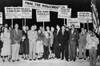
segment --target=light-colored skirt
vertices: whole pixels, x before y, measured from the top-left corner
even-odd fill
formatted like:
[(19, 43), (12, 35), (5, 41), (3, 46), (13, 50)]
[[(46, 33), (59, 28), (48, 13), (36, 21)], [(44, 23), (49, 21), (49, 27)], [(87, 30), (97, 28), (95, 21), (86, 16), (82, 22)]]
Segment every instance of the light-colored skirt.
[(42, 41), (37, 41), (36, 44), (36, 53), (43, 53), (44, 52), (43, 45), (43, 41), (41, 40)]
[(6, 56), (11, 54), (11, 46), (10, 42), (6, 41), (4, 41), (3, 46), (1, 52), (1, 56)]

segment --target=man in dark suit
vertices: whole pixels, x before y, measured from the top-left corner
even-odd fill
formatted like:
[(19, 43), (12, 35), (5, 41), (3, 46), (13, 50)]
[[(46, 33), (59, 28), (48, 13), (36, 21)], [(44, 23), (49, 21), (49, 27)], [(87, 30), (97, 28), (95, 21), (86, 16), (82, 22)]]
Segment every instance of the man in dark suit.
[(19, 52), (20, 46), (20, 42), (22, 38), (22, 31), (18, 29), (19, 25), (17, 24), (15, 24), (15, 30), (14, 28), (11, 32), (11, 38), (12, 50), (12, 62), (19, 61)]
[(56, 27), (57, 30), (54, 31), (54, 50), (55, 56), (58, 60), (60, 57), (60, 47), (59, 40), (61, 40), (59, 35), (60, 33), (60, 26), (58, 24)]
[(79, 35), (77, 30), (75, 29), (75, 25), (72, 25), (71, 28), (69, 41), (70, 45), (70, 60), (71, 60), (75, 61), (76, 59), (77, 46), (77, 43)]
[[(68, 31), (66, 31), (64, 26), (62, 26), (62, 29), (60, 33), (60, 38), (61, 50), (61, 57), (62, 55), (61, 60), (65, 59), (63, 58), (65, 57), (68, 62), (68, 43), (69, 35)], [(65, 52), (66, 52), (66, 53), (65, 54)]]
[(65, 47), (64, 45), (65, 49), (64, 47), (65, 51), (65, 57), (66, 61), (68, 61), (69, 53), (69, 42), (68, 44), (69, 38), (69, 28), (67, 26), (65, 30), (66, 30), (65, 33), (65, 37), (64, 35), (65, 39)]

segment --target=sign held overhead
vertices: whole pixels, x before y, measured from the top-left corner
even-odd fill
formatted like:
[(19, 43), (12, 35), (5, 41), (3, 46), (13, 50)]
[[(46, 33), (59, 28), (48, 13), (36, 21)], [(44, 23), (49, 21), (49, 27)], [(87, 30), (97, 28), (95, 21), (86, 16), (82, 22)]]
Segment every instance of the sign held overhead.
[(79, 21), (82, 23), (92, 23), (92, 13), (90, 12), (79, 12), (77, 13)]
[(31, 19), (32, 17), (32, 9), (31, 8), (23, 7), (5, 7), (5, 18), (8, 19), (17, 19), (26, 18)]
[(71, 28), (71, 25), (75, 25), (75, 28), (80, 28), (80, 21), (79, 23), (78, 18), (68, 18), (67, 21), (67, 27)]
[(49, 11), (41, 10), (36, 10), (36, 12), (37, 22), (49, 22), (50, 20), (50, 12)]

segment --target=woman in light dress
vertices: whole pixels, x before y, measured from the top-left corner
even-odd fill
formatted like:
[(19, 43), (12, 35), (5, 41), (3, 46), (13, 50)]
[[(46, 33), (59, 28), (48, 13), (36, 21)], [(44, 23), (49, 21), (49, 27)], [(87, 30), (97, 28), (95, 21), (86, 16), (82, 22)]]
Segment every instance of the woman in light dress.
[(37, 58), (39, 59), (43, 59), (42, 58), (44, 52), (43, 45), (43, 40), (44, 36), (41, 30), (39, 30), (38, 33), (38, 37), (36, 47)]
[(86, 41), (87, 39), (86, 49), (90, 50), (89, 51), (89, 58), (90, 66), (96, 66), (96, 62), (97, 50), (98, 48), (97, 47), (99, 43), (99, 39), (97, 37), (94, 32), (90, 31), (90, 32), (87, 36)]
[(3, 62), (5, 62), (6, 59), (6, 57), (9, 62), (9, 58), (11, 53), (11, 48), (10, 50), (11, 46), (10, 33), (7, 28), (4, 28), (4, 32), (2, 33), (1, 34), (1, 39), (3, 43), (3, 48), (2, 46), (1, 54)]

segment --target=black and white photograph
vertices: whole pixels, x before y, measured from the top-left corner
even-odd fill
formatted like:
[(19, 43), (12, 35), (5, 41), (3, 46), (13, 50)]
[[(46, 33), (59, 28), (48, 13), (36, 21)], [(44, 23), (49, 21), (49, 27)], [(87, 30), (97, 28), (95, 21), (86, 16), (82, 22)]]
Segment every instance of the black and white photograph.
[(0, 66), (100, 66), (100, 0), (0, 0)]

